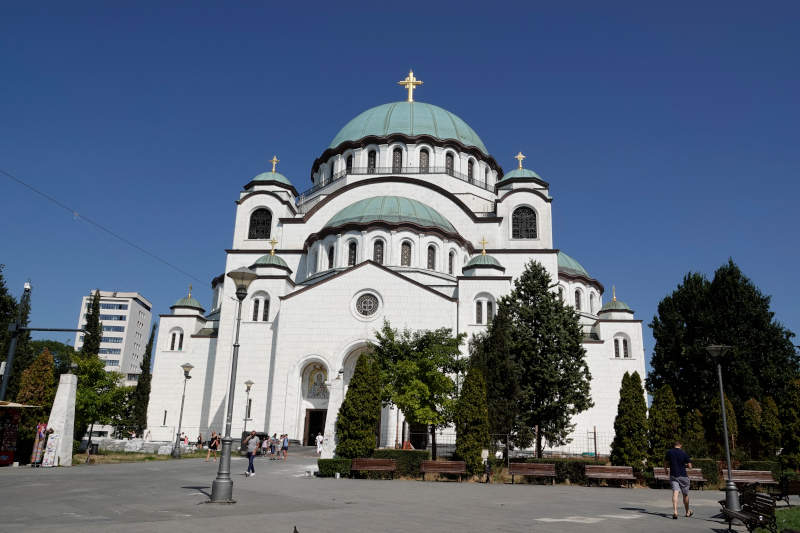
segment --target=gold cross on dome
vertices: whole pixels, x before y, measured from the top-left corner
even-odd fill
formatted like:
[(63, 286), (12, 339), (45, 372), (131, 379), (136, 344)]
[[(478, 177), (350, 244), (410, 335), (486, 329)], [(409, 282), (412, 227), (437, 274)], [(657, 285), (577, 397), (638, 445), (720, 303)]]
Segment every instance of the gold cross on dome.
[(616, 301), (615, 285), (614, 287), (612, 284), (612, 296), (613, 294), (612, 300), (615, 301)]
[(278, 159), (276, 155), (274, 155), (272, 159), (270, 161), (272, 164), (272, 173), (275, 173), (277, 164), (280, 160)]
[(270, 243), (272, 248), (270, 254), (274, 256), (275, 254), (275, 247), (278, 243), (278, 242), (274, 237), (268, 242)]
[(518, 152), (518, 153), (515, 157), (518, 161), (518, 168), (520, 169), (524, 168), (522, 166), (522, 161), (527, 157), (520, 152)]
[(188, 298), (191, 298), (192, 289), (192, 285), (190, 283), (188, 293)]
[(423, 81), (419, 80), (414, 77), (413, 70), (410, 70), (408, 76), (403, 80), (397, 83), (402, 86), (408, 90), (408, 102), (413, 102), (413, 92), (417, 85), (423, 85)]
[(482, 255), (486, 255), (486, 244), (488, 244), (488, 241), (484, 238), (486, 237), (482, 237), (482, 240), (478, 242), (482, 245)]

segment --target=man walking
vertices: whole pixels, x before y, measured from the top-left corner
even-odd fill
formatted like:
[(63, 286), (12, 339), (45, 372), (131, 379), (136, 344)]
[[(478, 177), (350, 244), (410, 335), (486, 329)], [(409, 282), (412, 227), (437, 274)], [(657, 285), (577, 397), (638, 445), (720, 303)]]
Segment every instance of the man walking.
[(246, 470), (245, 475), (251, 477), (255, 476), (254, 461), (255, 456), (257, 451), (259, 447), (259, 440), (254, 429), (249, 436), (245, 439), (244, 443), (247, 447), (247, 456), (249, 462), (247, 472)]
[(669, 468), (670, 482), (672, 487), (673, 519), (678, 519), (678, 501), (679, 493), (683, 494), (683, 501), (685, 509), (685, 517), (691, 517), (693, 513), (689, 506), (689, 497), (690, 481), (686, 469), (687, 465), (691, 469), (691, 458), (682, 449), (682, 443), (676, 439), (673, 448), (667, 451), (665, 459), (665, 466)]

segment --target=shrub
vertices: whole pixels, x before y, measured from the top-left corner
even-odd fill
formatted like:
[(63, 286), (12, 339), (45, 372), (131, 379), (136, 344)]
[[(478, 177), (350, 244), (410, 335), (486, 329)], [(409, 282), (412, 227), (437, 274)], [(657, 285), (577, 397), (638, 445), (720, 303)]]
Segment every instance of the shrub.
[[(594, 465), (605, 464), (604, 462), (591, 459), (551, 458), (544, 458), (540, 459), (534, 458), (530, 458), (525, 462), (534, 463), (546, 463), (555, 465), (556, 483), (562, 483), (568, 480), (572, 484), (584, 484), (588, 481), (585, 475), (585, 466), (588, 464)], [(511, 462), (516, 462), (513, 458)]]
[(719, 484), (721, 479), (718, 464), (716, 460), (708, 458), (700, 458), (698, 459), (692, 458), (692, 466), (695, 468), (700, 468), (709, 486)]
[(387, 449), (376, 449), (372, 456), (373, 458), (394, 459), (397, 464), (397, 469), (396, 474), (401, 475), (415, 476), (419, 475), (421, 461), (430, 459), (430, 453), (426, 450), (409, 450)]
[(351, 463), (351, 459), (345, 458), (335, 458), (331, 459), (318, 459), (318, 477), (334, 477), (337, 472), (342, 476), (348, 476), (350, 473)]
[(738, 469), (745, 470), (750, 470), (771, 471), (776, 480), (781, 479), (782, 471), (780, 463), (776, 461), (746, 461), (741, 463)]

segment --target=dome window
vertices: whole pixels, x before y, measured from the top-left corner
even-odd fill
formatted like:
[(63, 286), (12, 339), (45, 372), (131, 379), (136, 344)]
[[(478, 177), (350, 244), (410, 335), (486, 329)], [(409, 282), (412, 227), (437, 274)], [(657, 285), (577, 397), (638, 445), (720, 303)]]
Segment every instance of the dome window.
[(521, 206), (514, 210), (512, 217), (512, 238), (517, 239), (533, 239), (537, 238), (537, 220), (536, 213), (532, 208), (525, 206)]
[(379, 239), (374, 242), (373, 249), (373, 260), (377, 263), (382, 265), (384, 262), (384, 242)]
[(454, 271), (455, 254), (454, 250), (449, 253), (448, 260), (448, 274), (453, 275)]
[(354, 156), (350, 155), (346, 157), (346, 170), (347, 174), (351, 174), (352, 173), (353, 165), (353, 157)]
[(377, 164), (377, 153), (374, 149), (368, 152), (367, 173), (375, 173)]
[(436, 270), (436, 249), (434, 245), (429, 245), (427, 249), (427, 268), (430, 270)]
[(429, 152), (427, 149), (423, 149), (420, 151), (419, 162), (419, 173), (429, 173)]
[(474, 176), (474, 161), (469, 159), (468, 164), (467, 173), (468, 181), (473, 184)]
[(487, 185), (489, 181), (489, 168), (487, 167), (484, 172), (484, 181)]
[(357, 243), (354, 241), (350, 241), (348, 248), (348, 266), (353, 266), (356, 264), (357, 250)]
[(403, 156), (401, 148), (396, 148), (393, 150), (392, 161), (392, 173), (402, 173), (402, 156)]
[(177, 328), (171, 332), (170, 351), (182, 351), (183, 346), (184, 334), (183, 329)]
[(328, 269), (330, 269), (334, 268), (334, 246), (331, 245), (328, 249), (327, 255), (328, 265)]
[(581, 311), (582, 307), (582, 298), (581, 291), (579, 290), (575, 290), (575, 308), (577, 311)]
[(447, 152), (445, 160), (445, 171), (449, 176), (454, 176), (454, 157), (452, 152)]
[(265, 208), (261, 208), (256, 210), (251, 214), (249, 227), (248, 238), (251, 239), (269, 239), (270, 237), (272, 217), (271, 212)]
[(401, 244), (401, 266), (410, 266), (411, 262), (411, 244), (406, 241)]

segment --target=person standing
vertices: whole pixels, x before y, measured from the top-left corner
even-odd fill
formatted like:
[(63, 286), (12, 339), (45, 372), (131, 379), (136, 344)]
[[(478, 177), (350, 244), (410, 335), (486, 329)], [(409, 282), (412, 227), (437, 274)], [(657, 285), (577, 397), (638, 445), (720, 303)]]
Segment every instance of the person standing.
[(43, 458), (47, 436), (47, 425), (44, 423), (39, 423), (36, 428), (36, 433), (31, 459), (31, 466), (36, 467), (40, 466)]
[(208, 460), (213, 452), (214, 458), (214, 462), (218, 461), (217, 460), (217, 451), (219, 448), (220, 443), (219, 436), (216, 432), (212, 431), (211, 438), (209, 442), (208, 452), (207, 454), (206, 463)]
[(321, 433), (318, 433), (316, 437), (316, 449), (317, 455), (321, 455), (322, 451), (323, 443), (324, 439)]
[(244, 475), (251, 477), (255, 476), (254, 461), (260, 442), (255, 430), (253, 430), (243, 443), (247, 446), (248, 468)]
[(685, 509), (685, 517), (691, 517), (694, 513), (690, 508), (689, 497), (690, 481), (686, 470), (687, 466), (691, 468), (691, 458), (682, 449), (682, 443), (676, 439), (673, 448), (667, 451), (665, 459), (665, 466), (669, 469), (670, 481), (673, 493), (672, 495), (673, 513), (672, 518), (677, 520), (678, 516), (678, 501), (679, 493), (683, 494), (683, 502)]
[(283, 461), (287, 460), (288, 456), (289, 443), (288, 434), (283, 434), (282, 437), (281, 449), (283, 456)]

